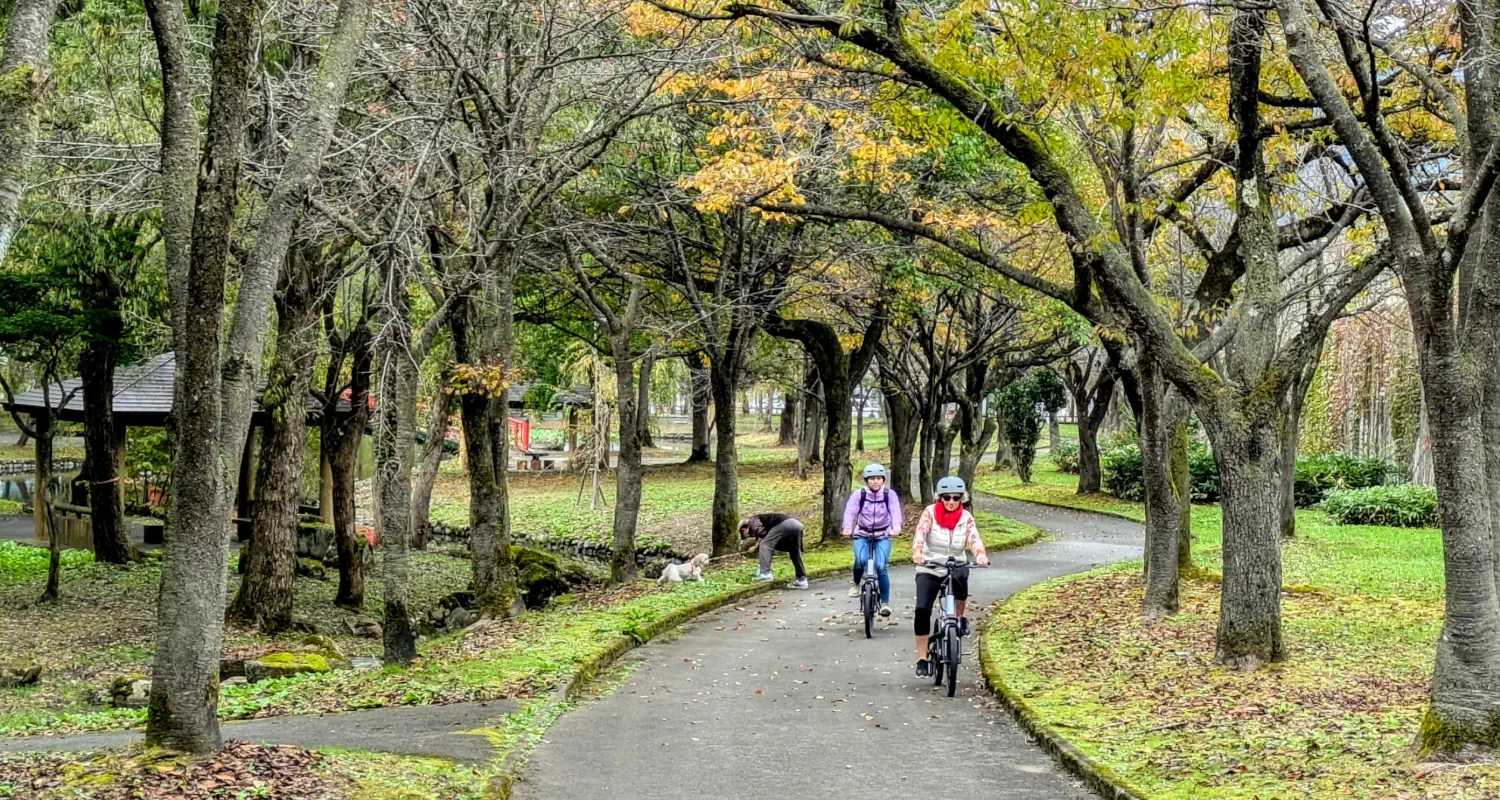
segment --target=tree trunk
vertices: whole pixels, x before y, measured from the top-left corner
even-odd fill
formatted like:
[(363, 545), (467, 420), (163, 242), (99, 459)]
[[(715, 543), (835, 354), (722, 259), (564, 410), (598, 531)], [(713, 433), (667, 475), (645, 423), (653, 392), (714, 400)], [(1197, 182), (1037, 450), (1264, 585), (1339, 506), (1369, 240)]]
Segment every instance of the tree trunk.
[[(958, 427), (952, 420), (946, 420), (943, 407), (939, 405), (938, 427), (939, 437), (935, 454), (934, 470), (937, 478), (945, 477), (952, 474), (951, 468), (953, 444), (958, 434)], [(1029, 470), (1024, 480), (1029, 483)]]
[(633, 583), (637, 577), (635, 550), (636, 531), (642, 496), (642, 443), (646, 421), (642, 403), (648, 396), (649, 375), (654, 360), (649, 353), (641, 359), (639, 385), (635, 384), (636, 360), (632, 355), (631, 340), (635, 328), (633, 324), (611, 336), (611, 352), (615, 367), (620, 448), (615, 474), (616, 494), (611, 561), (611, 583), (621, 585)]
[(941, 435), (935, 418), (937, 404), (928, 404), (921, 422), (918, 461), (918, 491), (921, 503), (924, 507), (931, 505), (935, 499), (935, 483), (937, 479), (934, 467), (934, 459), (938, 450), (937, 441)]
[(1192, 506), (1188, 419), (1189, 411), (1184, 401), (1174, 395), (1169, 397), (1167, 418), (1176, 422), (1172, 426), (1168, 464), (1171, 483), (1179, 514), (1177, 528), (1179, 533), (1178, 560), (1179, 574), (1185, 576), (1191, 573), (1193, 566), (1192, 556), (1193, 540), (1191, 524)]
[[(408, 295), (398, 289), (383, 314), (385, 318), (377, 347), (381, 376), (378, 395), (378, 411), (374, 450), (376, 491), (379, 496), (377, 540), (382, 554), (382, 571), (384, 595), (383, 636), (384, 660), (389, 664), (408, 665), (416, 656), (416, 638), (407, 604), (409, 583), (408, 549), (410, 537), (411, 461), (414, 448), (417, 365), (413, 357)], [(400, 281), (382, 281), (400, 287)], [(397, 257), (387, 256), (388, 263)]]
[(439, 387), (432, 401), (427, 438), (422, 450), (419, 474), (413, 490), (412, 515), (412, 548), (425, 551), (430, 536), (431, 526), (430, 514), (432, 494), (443, 456), (446, 432), (454, 395), (443, 385), (440, 377)]
[(60, 537), (53, 508), (53, 437), (51, 408), (55, 407), (51, 395), (53, 384), (52, 375), (43, 375), (43, 409), (33, 417), (32, 425), (35, 436), (34, 455), (35, 460), (34, 471), (35, 488), (33, 492), (32, 499), (39, 528), (47, 537), (49, 549), (48, 577), (39, 602), (52, 603), (59, 599), (60, 583)]
[[(351, 375), (349, 387), (350, 405), (346, 412), (339, 412), (337, 397), (332, 397), (326, 406), (320, 436), (321, 445), (328, 448), (335, 544), (339, 565), (339, 582), (335, 605), (360, 612), (364, 605), (364, 552), (367, 544), (359, 534), (356, 527), (355, 484), (360, 446), (363, 441), (369, 417), (369, 399), (372, 380), (373, 349), (368, 329), (362, 325), (350, 334)], [(338, 390), (338, 365), (331, 365), (325, 391), (336, 394)]]
[(642, 362), (644, 372), (640, 375), (638, 397), (636, 404), (636, 412), (638, 416), (638, 422), (637, 427), (641, 448), (655, 448), (656, 445), (650, 431), (650, 391), (651, 371), (654, 367), (655, 354), (648, 351)]
[(1298, 374), (1288, 391), (1288, 411), (1282, 436), (1282, 459), (1279, 491), (1281, 496), (1280, 531), (1283, 539), (1295, 538), (1296, 528), (1295, 468), (1298, 450), (1300, 424), (1307, 393), (1315, 379), (1323, 348), (1321, 343)]
[(114, 377), (119, 358), (119, 343), (124, 334), (119, 308), (120, 298), (115, 276), (106, 269), (81, 282), (80, 291), (85, 307), (92, 311), (95, 322), (79, 358), (87, 456), (84, 475), (89, 485), (88, 493), (95, 559), (104, 563), (123, 564), (139, 560), (143, 557), (128, 536), (121, 487), (124, 477), (119, 470), (123, 429), (115, 420), (113, 410)]
[(980, 425), (977, 435), (970, 437), (960, 436), (960, 447), (958, 475), (971, 490), (975, 484), (975, 476), (979, 464), (982, 460), (998, 428), (993, 415), (986, 415)]
[(807, 438), (807, 464), (822, 464), (822, 445), (824, 421), (827, 410), (818, 399), (818, 389), (812, 388), (805, 404), (806, 412), (806, 420), (805, 434)]
[(1059, 449), (1061, 441), (1058, 411), (1048, 411), (1049, 452), (1055, 454)]
[(709, 367), (705, 364), (701, 353), (690, 356), (687, 360), (690, 373), (692, 440), (688, 463), (707, 463), (711, 458), (709, 413), (712, 402), (712, 392), (710, 384)]
[(1102, 487), (1102, 476), (1101, 457), (1098, 445), (1097, 432), (1090, 414), (1080, 412), (1077, 416), (1079, 454), (1078, 458), (1079, 480), (1077, 493), (1081, 495), (1099, 493)]
[(890, 484), (892, 489), (903, 502), (911, 503), (916, 499), (911, 482), (911, 468), (915, 455), (916, 440), (920, 427), (916, 410), (908, 398), (894, 387), (882, 384), (882, 392), (885, 397), (888, 412), (886, 420), (889, 433), (891, 456), (890, 472), (891, 476)]
[[(147, 7), (156, 36), (163, 74), (162, 175), (164, 240), (173, 311), (173, 338), (177, 355), (174, 407), (195, 412), (174, 417), (172, 486), (167, 513), (168, 532), (159, 596), (151, 695), (147, 716), (146, 741), (150, 745), (203, 754), (219, 750), (221, 739), (216, 711), (227, 573), (228, 525), (233, 509), (238, 465), (249, 419), (224, 419), (224, 363), (221, 359), (229, 240), (237, 200), (257, 4), (252, 0), (227, 0), (219, 5), (216, 22), (207, 145), (201, 164), (197, 160), (197, 130), (189, 95), (186, 21), (180, 5), (172, 0), (148, 0)], [(241, 355), (247, 342), (231, 339), (229, 350)], [(264, 315), (252, 322), (264, 329)], [(254, 299), (241, 293), (241, 305)]]
[(1142, 361), (1139, 378), (1143, 409), (1140, 437), (1147, 521), (1145, 550), (1146, 590), (1143, 613), (1147, 619), (1155, 620), (1178, 613), (1180, 587), (1178, 561), (1181, 519), (1180, 502), (1170, 475), (1170, 443), (1174, 430), (1163, 381), (1154, 366)]
[(228, 616), (269, 635), (287, 629), (292, 625), (296, 570), (296, 552), (302, 469), (306, 442), (306, 404), (316, 357), (316, 310), (321, 284), (316, 256), (299, 251), (292, 252), (278, 304), (278, 329), (276, 353), (262, 401), (268, 417), (263, 429), (247, 568)]
[(1243, 433), (1220, 430), (1212, 442), (1221, 478), (1221, 504), (1223, 512), (1224, 560), (1223, 581), (1216, 661), (1247, 671), (1284, 657), (1280, 611), (1282, 580), (1280, 553), (1280, 465), (1282, 442), (1271, 424), (1249, 426)]
[(1443, 629), (1438, 639), (1429, 710), (1419, 737), (1423, 751), (1451, 751), (1458, 742), (1477, 742), (1495, 746), (1495, 732), (1500, 723), (1500, 604), (1496, 583), (1493, 510), (1489, 508), (1488, 485), (1481, 392), (1469, 375), (1483, 374), (1477, 359), (1453, 353), (1455, 333), (1439, 333), (1423, 354), (1423, 387), (1427, 402), (1444, 553), (1445, 611)]
[(1002, 433), (996, 437), (997, 442), (994, 462), (994, 466), (997, 471), (1010, 468), (1014, 463), (1015, 459), (1008, 439), (1004, 434), (1005, 420), (1003, 411), (997, 407), (995, 412), (998, 430)]
[(716, 362), (709, 368), (712, 397), (716, 410), (715, 423), (717, 439), (715, 465), (715, 489), (712, 510), (712, 535), (713, 553), (715, 557), (738, 552), (737, 457), (734, 386), (738, 378), (738, 353), (726, 362)]
[(780, 419), (777, 446), (792, 446), (798, 444), (796, 435), (797, 425), (797, 415), (801, 412), (796, 390), (788, 390), (784, 395)]
[(4, 264), (17, 227), (20, 202), (29, 163), (35, 151), (39, 132), (39, 109), (50, 86), (49, 34), (60, 0), (16, 0), (9, 12), (3, 52), (0, 62), (0, 265)]
[(856, 422), (856, 431), (855, 450), (861, 454), (865, 451), (864, 438), (864, 411), (865, 405), (868, 399), (868, 390), (860, 392), (857, 407), (855, 420)]

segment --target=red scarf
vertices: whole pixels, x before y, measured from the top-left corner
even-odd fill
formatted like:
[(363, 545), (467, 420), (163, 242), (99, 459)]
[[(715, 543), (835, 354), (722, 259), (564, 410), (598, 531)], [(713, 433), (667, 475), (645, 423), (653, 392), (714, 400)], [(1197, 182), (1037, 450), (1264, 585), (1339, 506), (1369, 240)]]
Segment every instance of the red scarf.
[(940, 527), (951, 530), (955, 530), (960, 522), (965, 511), (961, 503), (952, 513), (948, 512), (944, 503), (940, 500), (934, 505), (934, 519)]

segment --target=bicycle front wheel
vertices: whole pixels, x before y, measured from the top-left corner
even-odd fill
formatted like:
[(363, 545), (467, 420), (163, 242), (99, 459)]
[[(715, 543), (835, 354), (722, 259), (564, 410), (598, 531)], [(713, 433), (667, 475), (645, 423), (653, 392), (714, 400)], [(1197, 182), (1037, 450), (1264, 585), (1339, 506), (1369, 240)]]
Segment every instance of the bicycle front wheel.
[(954, 697), (956, 690), (958, 669), (961, 658), (961, 642), (957, 630), (950, 628), (946, 635), (945, 648), (945, 660), (947, 683), (947, 696)]
[(873, 637), (873, 626), (877, 605), (877, 597), (867, 583), (863, 588), (861, 596), (861, 604), (863, 612), (865, 634), (868, 639)]

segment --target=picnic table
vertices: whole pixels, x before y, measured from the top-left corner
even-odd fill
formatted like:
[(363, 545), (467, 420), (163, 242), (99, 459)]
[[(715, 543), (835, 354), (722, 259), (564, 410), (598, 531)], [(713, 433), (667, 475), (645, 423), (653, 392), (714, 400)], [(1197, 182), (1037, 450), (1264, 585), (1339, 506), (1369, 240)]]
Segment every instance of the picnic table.
[(529, 450), (518, 450), (512, 449), (512, 457), (518, 471), (553, 471), (559, 469), (562, 461), (562, 453), (555, 451)]

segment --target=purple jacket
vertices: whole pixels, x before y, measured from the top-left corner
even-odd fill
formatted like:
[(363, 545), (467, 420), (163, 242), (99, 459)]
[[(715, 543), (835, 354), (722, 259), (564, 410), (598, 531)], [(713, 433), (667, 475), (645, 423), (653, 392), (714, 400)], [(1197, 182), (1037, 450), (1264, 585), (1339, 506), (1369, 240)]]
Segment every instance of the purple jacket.
[[(873, 493), (867, 488), (860, 488), (850, 496), (844, 512), (842, 529), (851, 531), (856, 538), (893, 538), (901, 532), (902, 512), (898, 497), (888, 486), (878, 493)], [(862, 496), (865, 500), (861, 509)]]

